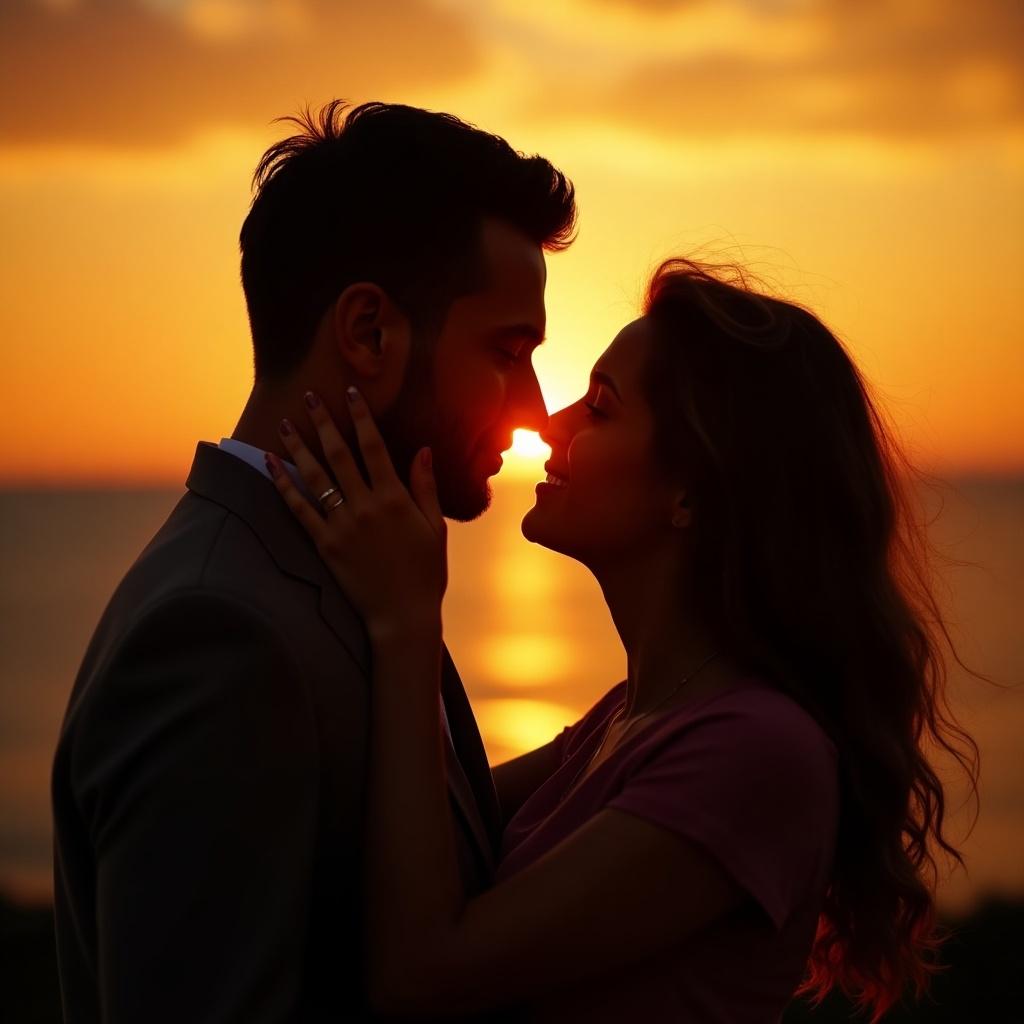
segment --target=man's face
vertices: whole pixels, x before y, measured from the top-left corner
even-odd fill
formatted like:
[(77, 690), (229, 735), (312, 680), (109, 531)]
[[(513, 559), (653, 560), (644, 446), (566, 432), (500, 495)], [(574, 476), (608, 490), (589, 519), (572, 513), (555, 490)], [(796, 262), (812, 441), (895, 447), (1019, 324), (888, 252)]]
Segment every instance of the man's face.
[(465, 521), (478, 517), (489, 505), (491, 495), (488, 479), (502, 468), (501, 452), (510, 447), (515, 427), (544, 430), (548, 417), (530, 357), (544, 337), (546, 268), (541, 248), (505, 222), (485, 219), (480, 236), (485, 283), (479, 291), (453, 300), (431, 354), (412, 359), (387, 432), (392, 453), (407, 460), (421, 445), (430, 444), (442, 511), (449, 518)]

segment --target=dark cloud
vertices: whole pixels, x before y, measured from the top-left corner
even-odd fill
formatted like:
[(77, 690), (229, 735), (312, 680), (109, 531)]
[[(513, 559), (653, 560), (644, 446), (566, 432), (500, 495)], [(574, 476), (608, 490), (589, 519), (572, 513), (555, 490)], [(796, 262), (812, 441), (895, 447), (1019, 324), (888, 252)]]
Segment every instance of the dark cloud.
[[(550, 116), (593, 116), (660, 132), (709, 136), (842, 133), (908, 137), (997, 130), (1024, 125), (1024, 61), (1020, 58), (1024, 31), (1024, 4), (1017, 0), (936, 0), (912, 5), (899, 0), (831, 0), (810, 5), (752, 3), (766, 29), (779, 18), (802, 24), (818, 45), (797, 58), (750, 50), (747, 38), (734, 51), (719, 47), (712, 52), (639, 66), (600, 89), (564, 94), (562, 102), (547, 96), (536, 108)], [(667, 8), (670, 1), (651, 0), (648, 9)]]
[[(346, 0), (292, 0), (289, 11), (300, 16), (292, 31), (261, 31), (258, 22), (251, 31), (197, 32), (176, 8), (150, 6), (137, 0), (83, 0), (71, 6), (57, 7), (27, 0), (1, 0), (0, 19), (0, 144), (74, 142), (135, 146), (174, 143), (210, 126), (230, 125), (263, 128), (272, 117), (293, 112), (306, 102), (316, 105), (332, 97), (400, 99), (402, 92), (470, 77), (480, 68), (476, 45), (463, 22), (421, 0), (388, 0), (387, 4)], [(249, 12), (272, 9), (254, 1)]]

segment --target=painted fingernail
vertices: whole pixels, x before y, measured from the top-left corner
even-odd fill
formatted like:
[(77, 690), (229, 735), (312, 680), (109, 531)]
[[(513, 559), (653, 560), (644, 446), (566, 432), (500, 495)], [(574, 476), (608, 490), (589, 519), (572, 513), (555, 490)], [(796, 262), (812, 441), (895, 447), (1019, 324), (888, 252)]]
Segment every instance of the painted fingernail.
[(276, 478), (280, 472), (280, 468), (270, 453), (265, 453), (265, 460), (268, 471), (270, 472), (271, 476)]
[(349, 402), (354, 403), (359, 397), (359, 393), (355, 387), (349, 386), (346, 390), (346, 394)]
[(313, 409), (317, 408), (320, 403), (319, 397), (311, 391), (307, 391), (304, 396), (305, 401), (308, 408)]
[(293, 431), (292, 426), (287, 418), (281, 420), (279, 427), (280, 433), (284, 436), (290, 436)]

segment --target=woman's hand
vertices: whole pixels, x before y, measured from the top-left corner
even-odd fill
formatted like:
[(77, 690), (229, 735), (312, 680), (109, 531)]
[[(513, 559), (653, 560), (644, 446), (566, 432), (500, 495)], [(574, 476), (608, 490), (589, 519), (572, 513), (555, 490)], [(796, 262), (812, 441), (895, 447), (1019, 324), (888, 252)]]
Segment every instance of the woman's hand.
[(310, 493), (318, 496), (335, 487), (319, 510), (302, 495), (276, 457), (266, 452), (267, 466), (281, 495), (315, 544), (327, 566), (362, 615), (371, 639), (392, 640), (397, 632), (439, 627), (441, 602), (447, 581), (446, 524), (439, 505), (428, 447), (421, 450), (413, 461), (408, 490), (397, 476), (383, 440), (361, 395), (350, 387), (347, 395), (358, 444), (369, 479), (364, 480), (349, 448), (322, 402), (310, 392), (306, 400), (334, 481), (287, 422), (282, 422), (280, 434)]

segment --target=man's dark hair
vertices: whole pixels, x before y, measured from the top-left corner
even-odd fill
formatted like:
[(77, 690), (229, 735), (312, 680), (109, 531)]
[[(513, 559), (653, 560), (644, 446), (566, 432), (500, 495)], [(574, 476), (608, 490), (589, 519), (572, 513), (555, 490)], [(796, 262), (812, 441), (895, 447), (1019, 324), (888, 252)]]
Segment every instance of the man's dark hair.
[(322, 315), (347, 285), (362, 280), (378, 283), (409, 319), (419, 337), (439, 329), (453, 299), (484, 286), (480, 254), (480, 227), (485, 216), (504, 220), (550, 252), (571, 244), (576, 216), (573, 185), (543, 157), (518, 154), (501, 138), (476, 129), (451, 115), (373, 101), (350, 109), (344, 101), (333, 100), (317, 112), (281, 119), (296, 124), (302, 131), (271, 146), (261, 158), (252, 182), (256, 193), (240, 233), (241, 273), (252, 333), (256, 379), (284, 379), (305, 358)]

